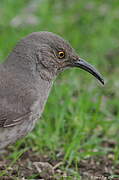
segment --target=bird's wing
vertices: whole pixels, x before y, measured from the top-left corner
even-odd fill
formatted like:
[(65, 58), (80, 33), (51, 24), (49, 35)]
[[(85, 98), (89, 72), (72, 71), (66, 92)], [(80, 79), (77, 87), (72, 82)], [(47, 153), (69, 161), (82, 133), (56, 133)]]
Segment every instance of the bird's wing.
[(34, 91), (32, 91), (32, 87), (29, 85), (31, 84), (28, 80), (27, 76), (22, 73), (16, 73), (8, 68), (7, 70), (1, 63), (0, 65), (0, 127), (9, 127), (14, 126), (18, 124), (24, 122), (22, 121), (28, 120), (31, 113), (31, 109), (30, 109), (34, 101)]
[[(29, 119), (31, 113), (31, 109), (30, 108), (32, 103), (29, 95), (29, 100), (28, 97), (24, 95), (22, 97), (22, 92), (20, 97), (20, 93), (18, 90), (19, 95), (14, 92), (13, 93), (13, 94), (9, 91), (7, 94), (7, 91), (4, 91), (4, 94), (0, 95), (0, 127), (9, 127), (14, 126), (20, 123), (21, 123), (26, 120), (30, 120)], [(9, 92), (11, 94), (8, 94)], [(14, 90), (13, 88), (12, 92), (13, 90)]]
[(19, 113), (13, 112), (8, 112), (10, 113), (6, 112), (7, 113), (0, 112), (0, 127), (5, 127), (3, 128), (14, 126), (18, 124), (23, 122), (23, 121), (28, 119), (30, 117), (31, 113), (32, 112), (28, 112), (21, 115)]

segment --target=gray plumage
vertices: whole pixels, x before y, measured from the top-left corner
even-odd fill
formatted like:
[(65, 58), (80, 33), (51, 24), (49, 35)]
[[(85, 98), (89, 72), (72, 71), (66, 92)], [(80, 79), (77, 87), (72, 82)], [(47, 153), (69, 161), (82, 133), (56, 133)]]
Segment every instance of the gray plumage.
[(81, 65), (79, 66), (79, 61), (84, 63), (75, 52), (73, 48), (65, 40), (58, 36), (52, 33), (48, 32), (36, 32), (29, 35), (20, 41), (13, 50), (4, 63), (0, 65), (0, 150), (9, 144), (14, 143), (18, 139), (25, 135), (32, 130), (34, 126), (37, 119), (41, 116), (53, 82), (58, 73), (62, 71), (66, 68), (72, 67), (80, 67), (86, 70), (95, 76), (103, 83), (103, 80), (98, 72), (91, 66), (86, 69)]

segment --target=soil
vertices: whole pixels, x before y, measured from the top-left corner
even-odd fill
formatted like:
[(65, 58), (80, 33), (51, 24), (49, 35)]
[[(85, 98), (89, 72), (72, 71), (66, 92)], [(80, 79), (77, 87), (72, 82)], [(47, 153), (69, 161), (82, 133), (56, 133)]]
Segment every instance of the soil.
[[(81, 180), (119, 180), (119, 164), (114, 165), (114, 156), (112, 152), (110, 151), (107, 155), (90, 157), (82, 160), (77, 164), (77, 172), (75, 172), (75, 168), (73, 164), (70, 166), (67, 165), (66, 160), (64, 165), (63, 158), (63, 154), (58, 152), (56, 152), (57, 155), (55, 159), (53, 157), (46, 155), (40, 154), (31, 150), (27, 150), (29, 151), (24, 152), (20, 158), (14, 163), (11, 161), (14, 161), (6, 158), (9, 152), (8, 150), (4, 155), (0, 156), (0, 173), (3, 172), (3, 174), (1, 178), (0, 176), (0, 180), (20, 180), (32, 179), (53, 180), (63, 180), (67, 179), (76, 180), (80, 179), (78, 175), (79, 173), (81, 177)], [(108, 142), (104, 141), (102, 145), (107, 147), (111, 147), (111, 148), (116, 145), (112, 142)], [(75, 178), (74, 174), (76, 174)]]

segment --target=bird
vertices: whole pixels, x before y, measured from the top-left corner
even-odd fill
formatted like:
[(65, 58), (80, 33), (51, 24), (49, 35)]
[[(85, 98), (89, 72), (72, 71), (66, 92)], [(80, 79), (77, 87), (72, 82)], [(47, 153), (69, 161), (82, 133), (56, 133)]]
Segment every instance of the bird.
[(4, 62), (0, 64), (0, 150), (5, 149), (8, 145), (12, 144), (32, 131), (35, 125), (36, 121), (40, 118), (49, 95), (52, 85), (58, 74), (62, 72), (66, 69), (75, 67), (83, 69), (90, 73), (94, 76), (104, 85), (104, 80), (99, 72), (91, 65), (80, 57), (73, 48), (68, 41), (65, 40), (61, 37), (51, 32), (43, 31), (39, 32), (33, 32), (20, 40), (13, 49)]

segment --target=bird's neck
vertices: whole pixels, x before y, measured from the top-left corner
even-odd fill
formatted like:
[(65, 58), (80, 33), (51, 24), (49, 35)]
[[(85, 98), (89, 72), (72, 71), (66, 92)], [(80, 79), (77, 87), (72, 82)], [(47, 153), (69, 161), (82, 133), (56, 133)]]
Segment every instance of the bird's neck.
[(30, 52), (28, 47), (25, 49), (21, 46), (19, 47), (22, 48), (23, 48), (22, 54), (20, 49), (20, 51), (18, 47), (13, 49), (12, 53), (9, 55), (4, 64), (4, 66), (10, 70), (8, 71), (13, 71), (15, 74), (15, 72), (19, 74), (23, 73), (23, 74), (25, 73), (30, 76), (38, 76), (45, 81), (53, 81), (56, 77), (56, 71), (53, 67), (53, 69), (49, 69), (45, 67), (44, 67), (42, 63), (37, 61), (37, 58), (34, 50), (33, 48)]

